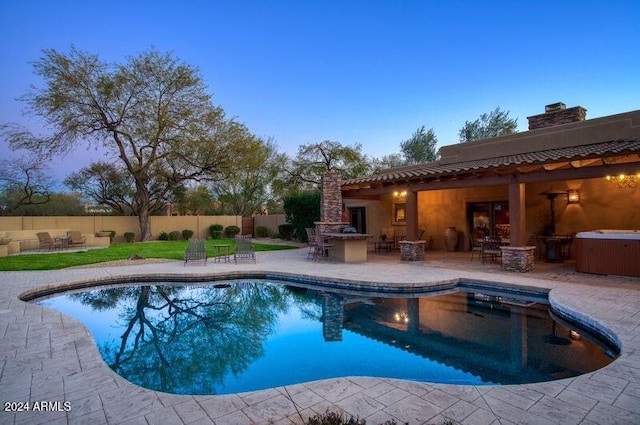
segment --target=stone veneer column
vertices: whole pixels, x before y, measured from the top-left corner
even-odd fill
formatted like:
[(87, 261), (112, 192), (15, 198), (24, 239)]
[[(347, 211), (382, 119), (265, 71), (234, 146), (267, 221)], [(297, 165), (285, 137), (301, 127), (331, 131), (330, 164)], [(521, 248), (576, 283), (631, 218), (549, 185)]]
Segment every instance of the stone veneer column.
[(526, 246), (522, 247), (510, 246), (501, 247), (502, 253), (502, 267), (504, 271), (527, 272), (533, 270), (535, 266), (534, 255), (536, 246)]
[(341, 227), (347, 224), (342, 221), (342, 207), (341, 178), (339, 173), (334, 170), (328, 170), (323, 174), (320, 187), (321, 191), (321, 221), (316, 223), (316, 238), (320, 243), (322, 240), (322, 233), (327, 232), (335, 232), (339, 231)]
[(400, 257), (401, 261), (423, 261), (425, 257), (425, 240), (415, 241), (405, 241), (399, 241), (400, 249)]
[(321, 182), (321, 221), (326, 222), (342, 222), (342, 214), (341, 177), (335, 170), (329, 170), (323, 174)]

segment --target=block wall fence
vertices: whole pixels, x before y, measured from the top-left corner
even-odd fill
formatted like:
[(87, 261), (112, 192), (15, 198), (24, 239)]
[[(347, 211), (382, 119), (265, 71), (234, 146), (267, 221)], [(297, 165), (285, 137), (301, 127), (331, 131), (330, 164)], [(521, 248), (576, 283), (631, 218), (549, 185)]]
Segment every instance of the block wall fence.
[[(0, 218), (0, 232), (12, 230), (26, 230), (65, 229), (78, 230), (85, 234), (94, 234), (99, 231), (116, 231), (114, 242), (124, 242), (124, 232), (133, 232), (136, 240), (140, 240), (140, 230), (137, 216), (8, 216)], [(151, 227), (153, 239), (157, 239), (161, 232), (181, 231), (186, 229), (194, 231), (194, 237), (205, 238), (209, 237), (208, 227), (213, 224), (220, 224), (226, 227), (233, 225), (242, 228), (242, 216), (151, 216)], [(262, 226), (269, 228), (272, 233), (276, 233), (278, 225), (286, 222), (283, 214), (255, 216), (253, 233), (255, 236), (255, 227)]]

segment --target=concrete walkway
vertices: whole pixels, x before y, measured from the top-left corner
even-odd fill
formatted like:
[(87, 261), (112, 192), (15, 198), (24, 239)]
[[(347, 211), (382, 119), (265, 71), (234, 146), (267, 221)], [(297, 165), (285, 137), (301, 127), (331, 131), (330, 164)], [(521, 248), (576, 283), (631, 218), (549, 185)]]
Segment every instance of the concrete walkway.
[[(304, 249), (258, 253), (257, 264), (217, 264), (183, 266), (181, 262), (70, 269), (41, 272), (0, 272), (0, 399), (3, 409), (0, 413), (0, 424), (248, 424), (301, 424), (309, 417), (330, 409), (364, 419), (371, 425), (394, 419), (399, 423), (422, 424), (440, 424), (447, 420), (462, 424), (640, 424), (640, 279), (584, 275), (573, 272), (570, 265), (552, 266), (541, 264), (533, 273), (519, 274), (502, 272), (499, 266), (469, 262), (469, 253), (428, 253), (426, 262), (401, 263), (395, 254), (372, 255), (365, 265), (308, 262)], [(367, 286), (419, 286), (449, 283), (460, 278), (548, 288), (553, 307), (571, 314), (617, 338), (622, 348), (620, 358), (601, 370), (575, 378), (536, 384), (505, 386), (463, 386), (419, 383), (400, 380), (352, 377), (313, 382), (248, 393), (219, 396), (178, 396), (143, 389), (120, 378), (103, 361), (90, 334), (82, 324), (62, 314), (18, 299), (25, 291), (46, 286), (67, 286), (74, 283), (132, 276), (232, 275), (250, 271), (349, 280)], [(14, 408), (25, 402), (30, 402), (30, 412), (13, 412)], [(45, 407), (52, 411), (33, 411)]]

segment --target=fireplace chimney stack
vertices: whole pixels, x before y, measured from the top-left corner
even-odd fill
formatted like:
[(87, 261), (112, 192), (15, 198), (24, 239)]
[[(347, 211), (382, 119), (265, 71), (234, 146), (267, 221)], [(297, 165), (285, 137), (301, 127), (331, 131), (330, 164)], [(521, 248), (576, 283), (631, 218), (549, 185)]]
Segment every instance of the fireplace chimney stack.
[(580, 106), (573, 107), (567, 109), (565, 104), (561, 102), (545, 105), (545, 113), (528, 117), (527, 118), (529, 122), (529, 130), (532, 130), (560, 125), (575, 122), (584, 121), (586, 118), (586, 109)]

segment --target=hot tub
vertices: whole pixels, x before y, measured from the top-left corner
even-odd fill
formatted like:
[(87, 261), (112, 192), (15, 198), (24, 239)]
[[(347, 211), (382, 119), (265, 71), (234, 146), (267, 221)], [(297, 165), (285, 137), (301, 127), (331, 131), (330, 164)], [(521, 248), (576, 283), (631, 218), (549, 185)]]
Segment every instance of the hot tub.
[(581, 272), (610, 275), (616, 275), (640, 277), (640, 230), (624, 230), (602, 229), (594, 231), (576, 233), (576, 270)]

